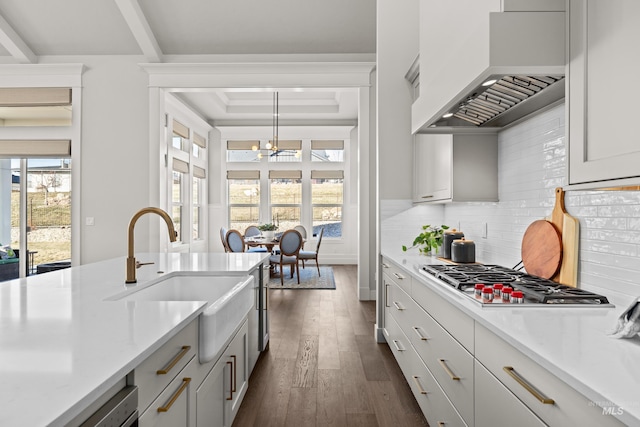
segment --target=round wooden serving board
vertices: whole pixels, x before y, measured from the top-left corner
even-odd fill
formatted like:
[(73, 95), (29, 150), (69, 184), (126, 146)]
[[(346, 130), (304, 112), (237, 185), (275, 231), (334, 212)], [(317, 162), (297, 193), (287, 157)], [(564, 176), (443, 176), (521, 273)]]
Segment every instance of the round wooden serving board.
[(552, 278), (558, 271), (561, 265), (562, 257), (562, 242), (561, 237), (556, 228), (552, 223), (546, 220), (536, 220), (529, 226), (525, 232), (522, 243), (522, 260), (527, 273), (547, 279)]

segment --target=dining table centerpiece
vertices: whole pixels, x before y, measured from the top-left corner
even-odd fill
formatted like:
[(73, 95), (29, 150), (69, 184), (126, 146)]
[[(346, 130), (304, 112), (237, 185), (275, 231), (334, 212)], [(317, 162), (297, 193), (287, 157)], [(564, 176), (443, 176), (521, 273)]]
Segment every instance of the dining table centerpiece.
[(262, 224), (258, 226), (258, 228), (262, 233), (263, 237), (268, 240), (273, 240), (275, 232), (278, 228), (277, 224), (271, 223), (265, 223), (267, 224)]

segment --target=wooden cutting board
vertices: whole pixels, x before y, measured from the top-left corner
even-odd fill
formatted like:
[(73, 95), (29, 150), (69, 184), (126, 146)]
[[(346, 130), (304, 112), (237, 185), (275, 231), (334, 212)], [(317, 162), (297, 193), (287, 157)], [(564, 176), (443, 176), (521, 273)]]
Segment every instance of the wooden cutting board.
[(521, 250), (522, 254), (522, 260), (527, 273), (547, 279), (553, 278), (560, 269), (563, 252), (562, 247), (561, 237), (557, 229), (550, 221), (544, 220), (537, 220), (530, 225), (525, 232), (523, 237)]
[(555, 189), (555, 203), (554, 208), (550, 216), (545, 219), (554, 225), (561, 237), (562, 241), (562, 258), (559, 271), (550, 279), (564, 285), (577, 287), (579, 243), (579, 220), (567, 213), (564, 204), (564, 191), (559, 187)]

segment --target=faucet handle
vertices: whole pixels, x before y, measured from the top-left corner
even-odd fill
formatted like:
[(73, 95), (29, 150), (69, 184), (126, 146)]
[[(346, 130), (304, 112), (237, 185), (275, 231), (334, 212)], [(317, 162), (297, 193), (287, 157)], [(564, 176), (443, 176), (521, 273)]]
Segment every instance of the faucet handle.
[(150, 265), (155, 263), (153, 262), (142, 262), (136, 261), (136, 268), (139, 268), (144, 265)]

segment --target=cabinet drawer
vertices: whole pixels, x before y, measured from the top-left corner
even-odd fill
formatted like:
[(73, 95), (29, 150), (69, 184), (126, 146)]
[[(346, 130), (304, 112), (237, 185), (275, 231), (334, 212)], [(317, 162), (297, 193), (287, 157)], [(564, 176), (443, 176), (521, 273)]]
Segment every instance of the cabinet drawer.
[(395, 283), (390, 286), (388, 291), (389, 297), (389, 312), (394, 318), (404, 333), (408, 337), (411, 332), (411, 328), (414, 323), (416, 311), (419, 307), (415, 303), (412, 298)]
[(390, 348), (407, 381), (410, 381), (411, 363), (411, 353), (415, 354), (415, 352), (411, 346), (408, 339), (392, 316), (387, 319), (387, 321), (385, 332), (387, 335), (387, 341)]
[(409, 295), (411, 294), (412, 277), (408, 274), (396, 264), (392, 262), (385, 258), (383, 258), (382, 263), (382, 272), (387, 275), (390, 280), (394, 282)]
[(478, 362), (476, 362), (476, 402), (475, 421), (477, 426), (485, 426), (518, 425), (518, 427), (538, 427), (546, 425), (501, 383)]
[(419, 305), (428, 313), (446, 330), (460, 342), (470, 353), (474, 354), (474, 323), (473, 319), (438, 295), (428, 287), (435, 286), (418, 280), (414, 280), (411, 295), (418, 305)]
[(162, 393), (153, 401), (145, 412), (140, 416), (139, 423), (139, 427), (195, 427), (195, 387), (192, 380), (196, 372), (195, 366), (197, 362), (193, 356), (184, 368), (168, 385)]
[(138, 366), (135, 370), (135, 381), (139, 388), (139, 408), (141, 412), (145, 410), (149, 404), (153, 401), (187, 364), (191, 358), (197, 354), (198, 330), (198, 322), (195, 320), (173, 337), (159, 349)]
[(468, 424), (473, 424), (474, 404), (474, 370), (473, 356), (424, 311), (420, 307), (416, 307), (416, 314), (411, 334), (407, 334), (411, 342), (417, 352), (448, 397)]
[[(602, 408), (596, 406), (581, 394), (535, 362), (482, 326), (476, 326), (476, 358), (481, 363), (509, 390), (546, 423), (550, 425), (596, 425), (603, 427), (625, 425), (610, 415), (603, 415)], [(544, 398), (551, 400), (543, 403)]]
[(412, 368), (410, 377), (408, 380), (415, 397), (425, 416), (430, 426), (445, 427), (457, 426), (464, 427), (473, 425), (473, 423), (467, 424), (456, 410), (436, 381), (430, 372), (415, 352), (410, 355)]

